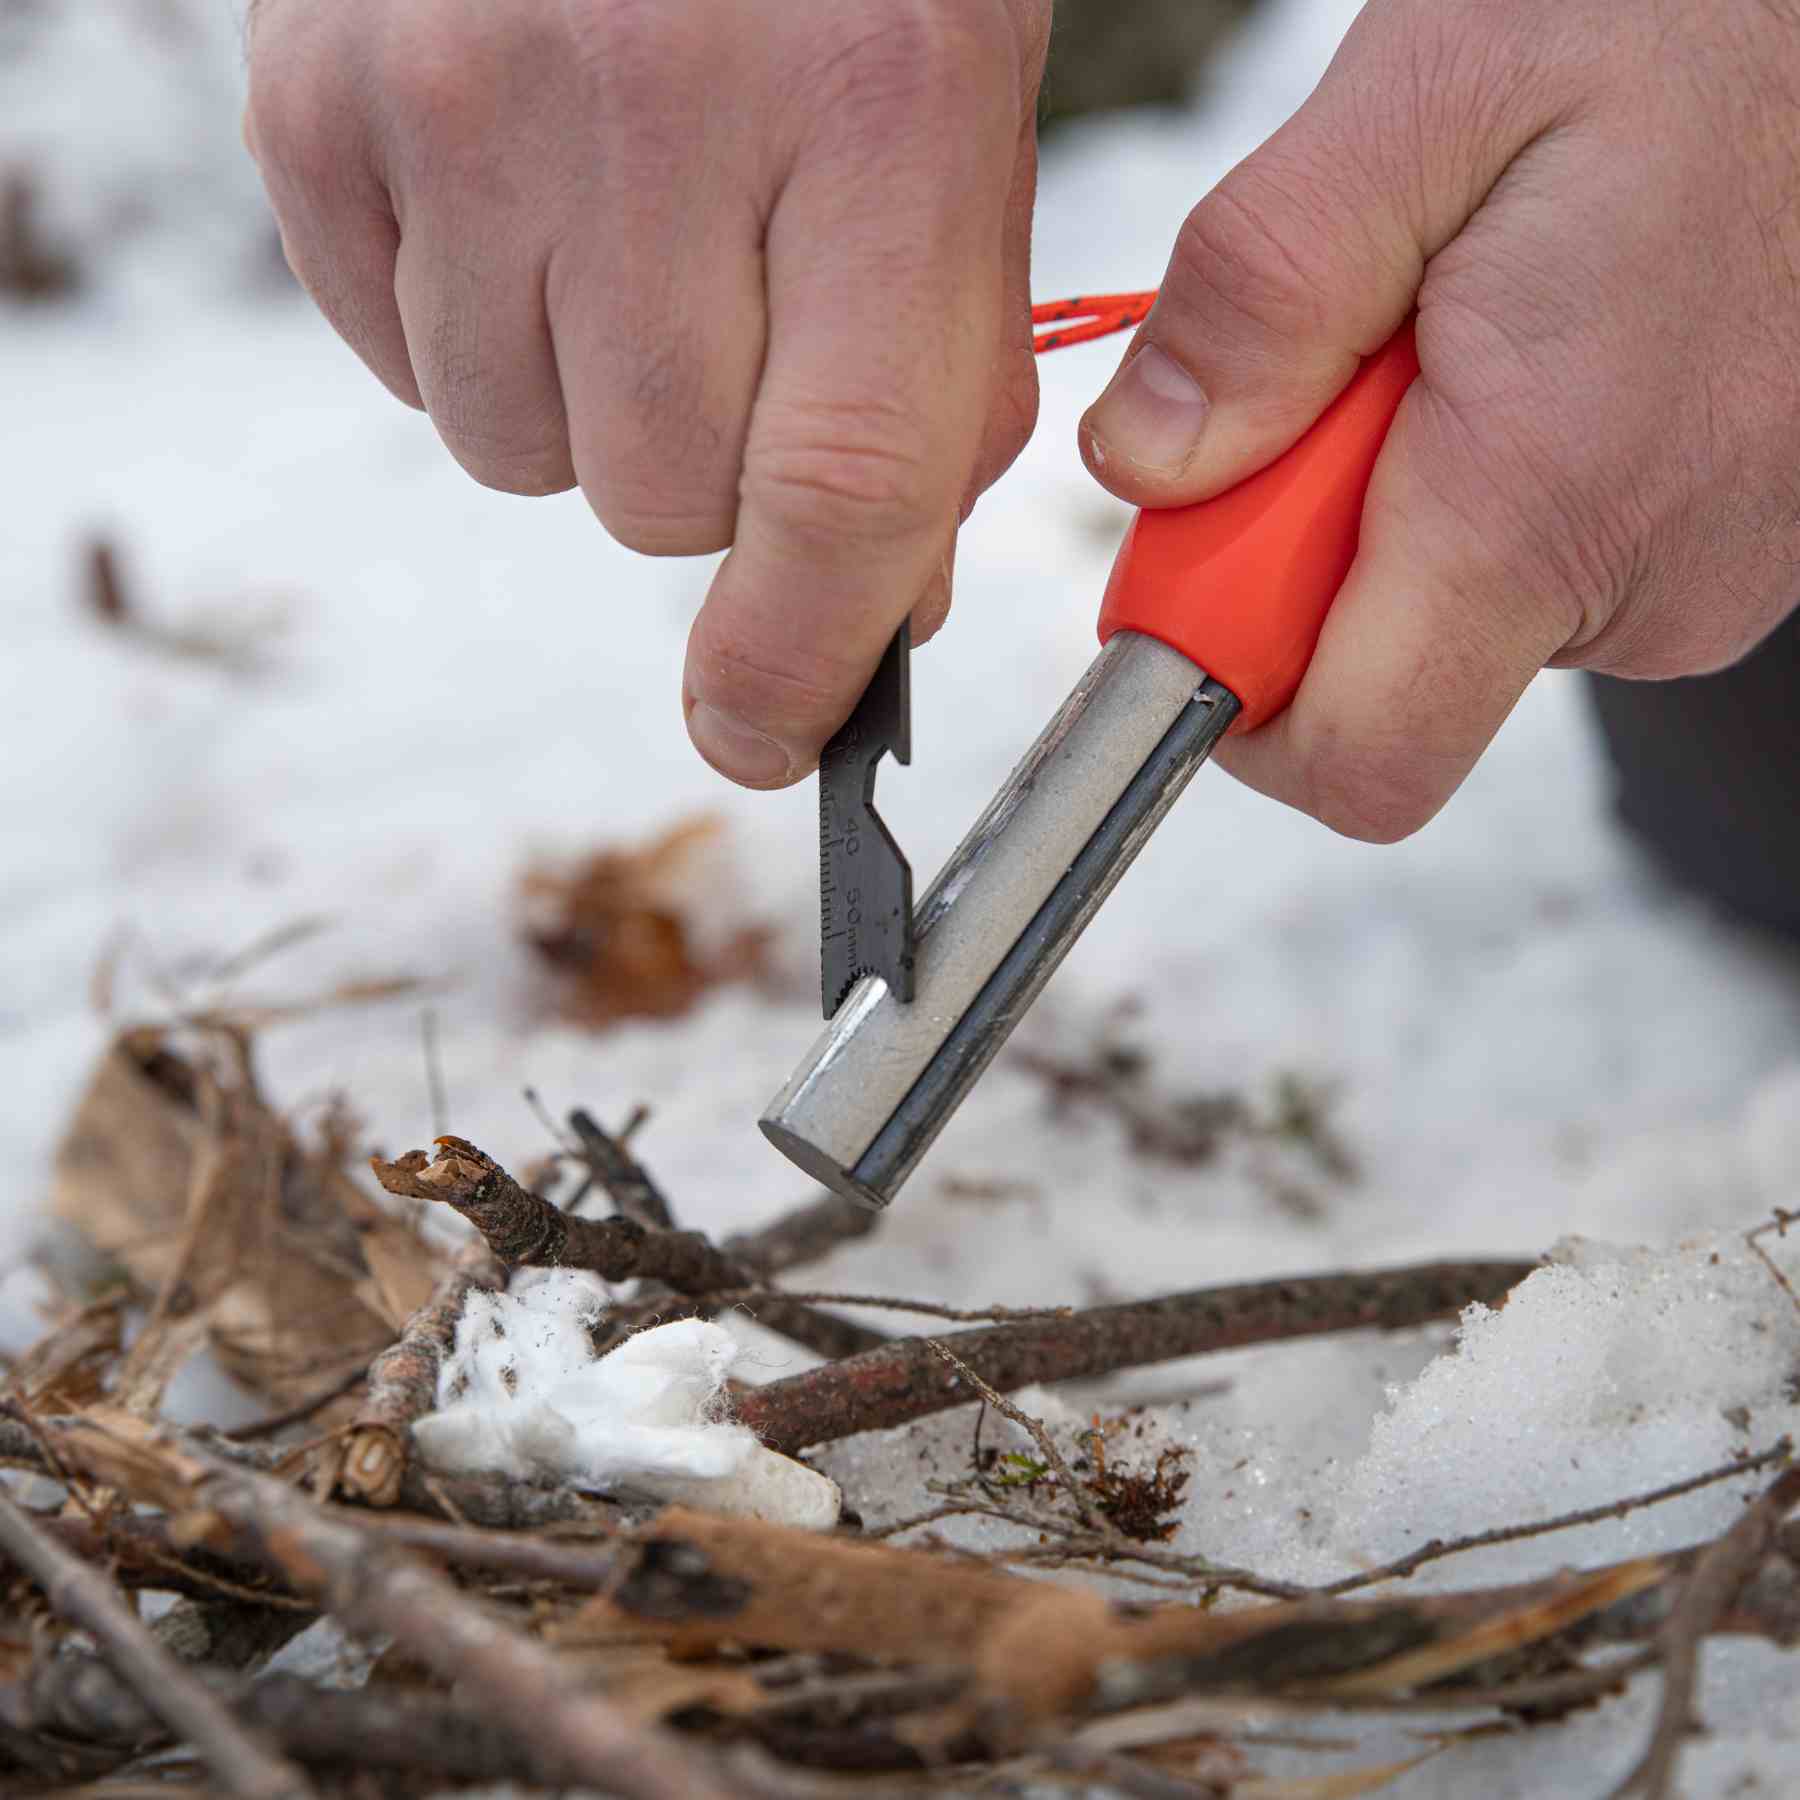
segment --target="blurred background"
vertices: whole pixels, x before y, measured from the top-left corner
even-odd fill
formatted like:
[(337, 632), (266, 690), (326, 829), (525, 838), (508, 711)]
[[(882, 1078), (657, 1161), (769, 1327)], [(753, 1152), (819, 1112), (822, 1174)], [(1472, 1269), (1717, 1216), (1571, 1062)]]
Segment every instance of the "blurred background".
[[(522, 1090), (615, 1117), (649, 1106), (640, 1146), (695, 1226), (743, 1226), (794, 1199), (795, 1175), (758, 1137), (753, 1120), (815, 1033), (813, 795), (728, 791), (689, 752), (677, 707), (681, 648), (708, 566), (646, 561), (609, 544), (576, 496), (527, 501), (480, 490), (332, 337), (287, 276), (239, 132), (241, 21), (203, 0), (0, 0), (0, 519), (6, 802), (0, 813), (0, 1025), (5, 1242), (33, 1234), (60, 1129), (98, 1051), (119, 1021), (224, 1007), (253, 1022), (269, 1091), (298, 1115), (344, 1095), (372, 1144), (403, 1147), (441, 1123), (522, 1161), (546, 1142)], [(1544, 677), (1459, 799), (1419, 838), (1391, 850), (1348, 844), (1209, 773), (1195, 785), (891, 1216), (878, 1250), (847, 1251), (833, 1278), (926, 1287), (945, 1300), (1073, 1299), (1154, 1288), (1172, 1261), (1214, 1277), (1464, 1251), (1539, 1251), (1570, 1230), (1640, 1242), (1738, 1222), (1790, 1195), (1800, 1144), (1800, 978), (1794, 961), (1662, 886), (1617, 835), (1578, 686)], [(1348, 0), (1067, 0), (1048, 86), (1036, 286), (1041, 295), (1154, 285), (1187, 206), (1303, 101), (1356, 9)], [(883, 777), (884, 807), (924, 878), (936, 867), (1082, 669), (1123, 510), (1085, 479), (1072, 426), (1117, 358), (1106, 343), (1047, 359), (1042, 429), (963, 535), (953, 624), (915, 663), (915, 765)]]

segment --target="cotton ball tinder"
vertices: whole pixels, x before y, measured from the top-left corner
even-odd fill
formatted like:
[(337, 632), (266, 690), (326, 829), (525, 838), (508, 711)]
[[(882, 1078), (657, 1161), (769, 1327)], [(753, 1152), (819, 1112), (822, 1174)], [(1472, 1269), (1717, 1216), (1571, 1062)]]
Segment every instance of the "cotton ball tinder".
[(501, 1473), (519, 1479), (548, 1479), (687, 1504), (725, 1514), (821, 1530), (837, 1524), (842, 1494), (831, 1479), (762, 1445), (748, 1429), (724, 1419), (723, 1388), (739, 1348), (727, 1331), (708, 1322), (685, 1320), (641, 1331), (604, 1356), (594, 1356), (589, 1330), (607, 1305), (599, 1279), (581, 1270), (521, 1272), (509, 1293), (475, 1292), (467, 1299), (453, 1349), (440, 1368), (437, 1411), (417, 1421), (414, 1437), (427, 1463), (447, 1473)]

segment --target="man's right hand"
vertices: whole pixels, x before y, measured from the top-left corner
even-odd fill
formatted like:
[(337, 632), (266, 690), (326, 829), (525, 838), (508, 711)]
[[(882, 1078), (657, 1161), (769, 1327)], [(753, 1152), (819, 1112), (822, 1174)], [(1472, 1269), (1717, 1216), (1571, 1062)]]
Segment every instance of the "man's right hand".
[(694, 743), (717, 769), (752, 787), (797, 781), (850, 709), (903, 617), (927, 636), (944, 618), (958, 520), (1019, 451), (1036, 415), (1027, 282), (1037, 99), (1051, 0), (512, 0), (262, 0), (253, 17), (247, 139), (262, 168), (291, 266), (331, 322), (397, 397), (428, 411), (453, 454), (484, 485), (531, 495), (579, 486), (615, 538), (651, 555), (730, 550), (691, 634), (682, 695)]

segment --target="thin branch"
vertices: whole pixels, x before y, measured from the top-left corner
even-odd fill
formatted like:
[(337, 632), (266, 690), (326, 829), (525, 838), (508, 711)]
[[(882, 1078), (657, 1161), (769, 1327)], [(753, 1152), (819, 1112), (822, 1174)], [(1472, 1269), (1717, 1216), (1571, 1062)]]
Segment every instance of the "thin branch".
[(1800, 1221), (1800, 1213), (1776, 1207), (1770, 1220), (1746, 1233), (1744, 1239), (1747, 1247), (1764, 1265), (1796, 1311), (1800, 1313), (1800, 1296), (1786, 1274), (1762, 1246), (1760, 1240), (1772, 1232), (1785, 1239), (1788, 1227)]
[(601, 1695), (580, 1687), (563, 1661), (403, 1551), (396, 1551), (317, 1508), (280, 1482), (247, 1471), (223, 1468), (203, 1481), (196, 1498), (230, 1524), (242, 1543), (319, 1600), (354, 1633), (392, 1636), (442, 1678), (484, 1697), (492, 1714), (515, 1733), (539, 1779), (555, 1784), (586, 1783), (637, 1800), (728, 1800), (728, 1794), (700, 1758), (661, 1732), (639, 1727)]
[(1338, 1596), (1391, 1580), (1407, 1578), (1419, 1568), (1443, 1558), (1620, 1518), (1631, 1512), (1671, 1500), (1723, 1481), (1786, 1463), (1792, 1455), (1792, 1441), (1785, 1436), (1761, 1452), (1644, 1493), (1607, 1504), (1565, 1513), (1535, 1523), (1497, 1528), (1452, 1540), (1431, 1539), (1396, 1561), (1311, 1589), (1321, 1596)]
[(506, 1271), (483, 1244), (465, 1247), (423, 1308), (409, 1318), (398, 1339), (369, 1365), (367, 1398), (350, 1431), (340, 1482), (343, 1488), (374, 1506), (392, 1506), (400, 1497), (411, 1454), (412, 1423), (435, 1407), (440, 1365), (453, 1346), (468, 1294), (476, 1288), (505, 1287)]
[(586, 1109), (576, 1108), (568, 1116), (569, 1128), (581, 1145), (581, 1160), (612, 1201), (619, 1214), (650, 1230), (674, 1231), (676, 1219), (664, 1193), (626, 1148), (625, 1133), (616, 1138), (605, 1131)]
[(1614, 1800), (1640, 1793), (1647, 1800), (1668, 1800), (1684, 1740), (1695, 1731), (1693, 1706), (1701, 1644), (1719, 1625), (1754, 1572), (1763, 1564), (1788, 1513), (1800, 1504), (1800, 1468), (1786, 1470), (1728, 1531), (1700, 1553), (1658, 1635), (1663, 1667), (1663, 1692), (1656, 1728), (1640, 1762), (1615, 1791)]
[(658, 1279), (680, 1292), (702, 1294), (745, 1285), (742, 1272), (700, 1233), (652, 1231), (624, 1216), (601, 1220), (570, 1217), (517, 1182), (499, 1163), (465, 1139), (444, 1135), (432, 1160), (416, 1149), (392, 1163), (372, 1158), (372, 1167), (383, 1188), (397, 1195), (449, 1205), (474, 1226), (506, 1267), (567, 1267), (591, 1270), (607, 1280)]
[(815, 1200), (797, 1206), (761, 1228), (726, 1239), (725, 1253), (749, 1269), (761, 1280), (825, 1259), (843, 1245), (871, 1234), (879, 1222), (880, 1212), (823, 1190)]
[(827, 1291), (793, 1291), (769, 1288), (747, 1288), (708, 1296), (712, 1303), (749, 1306), (772, 1302), (790, 1302), (811, 1305), (854, 1306), (911, 1313), (958, 1323), (1014, 1322), (1071, 1317), (1074, 1311), (1072, 1307), (1018, 1308), (997, 1305), (973, 1309), (957, 1309), (936, 1303), (900, 1297)]
[(229, 1792), (249, 1800), (308, 1800), (314, 1791), (299, 1769), (254, 1738), (156, 1639), (107, 1580), (41, 1531), (22, 1509), (0, 1495), (0, 1548), (38, 1583), (54, 1611), (92, 1634), (112, 1666), (152, 1712), (175, 1733), (195, 1745)]
[(991, 1387), (941, 1340), (927, 1337), (924, 1341), (933, 1353), (962, 1376), (991, 1408), (1027, 1433), (1084, 1523), (1096, 1537), (1107, 1538), (1113, 1535), (1111, 1526), (1092, 1505), (1042, 1421), (1026, 1413)]
[[(722, 1253), (700, 1232), (654, 1230), (625, 1215), (599, 1220), (571, 1216), (522, 1186), (501, 1165), (467, 1140), (445, 1135), (434, 1159), (415, 1149), (392, 1163), (372, 1158), (373, 1172), (386, 1190), (399, 1196), (448, 1204), (471, 1223), (506, 1267), (563, 1267), (590, 1270), (610, 1282), (637, 1280), (659, 1282), (680, 1294), (699, 1297), (758, 1285), (760, 1273)], [(855, 1355), (887, 1340), (864, 1327), (776, 1302), (765, 1308), (759, 1321), (830, 1358)]]
[(327, 1387), (296, 1404), (279, 1412), (231, 1429), (223, 1434), (237, 1442), (246, 1442), (275, 1435), (291, 1426), (304, 1422), (329, 1403), (346, 1395), (366, 1379), (369, 1371), (357, 1364)]
[[(1472, 1302), (1495, 1302), (1536, 1267), (1531, 1263), (1498, 1261), (1437, 1264), (1236, 1285), (1077, 1311), (1067, 1316), (958, 1333), (944, 1340), (954, 1354), (996, 1390), (1011, 1391), (1035, 1383), (1090, 1379), (1127, 1368), (1243, 1346), (1357, 1329), (1403, 1330), (1455, 1314)], [(975, 1399), (968, 1383), (918, 1337), (748, 1391), (739, 1401), (739, 1416), (773, 1447), (786, 1451), (928, 1416)]]

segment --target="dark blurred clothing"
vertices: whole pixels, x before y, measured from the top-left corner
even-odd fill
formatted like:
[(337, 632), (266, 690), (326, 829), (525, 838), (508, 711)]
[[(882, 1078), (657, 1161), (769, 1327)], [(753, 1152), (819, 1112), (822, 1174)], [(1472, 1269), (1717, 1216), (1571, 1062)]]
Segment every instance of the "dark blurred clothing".
[(1741, 917), (1800, 940), (1800, 611), (1743, 661), (1720, 673), (1656, 683), (1591, 676), (1590, 692), (1614, 773), (1617, 810), (1623, 822), (1675, 879)]

